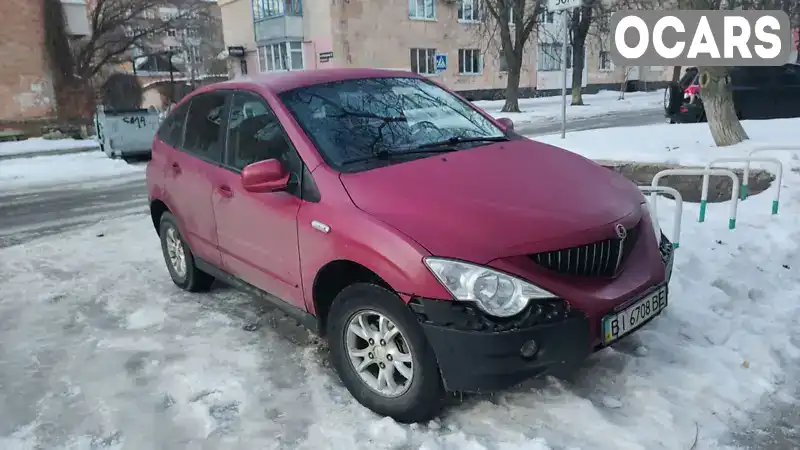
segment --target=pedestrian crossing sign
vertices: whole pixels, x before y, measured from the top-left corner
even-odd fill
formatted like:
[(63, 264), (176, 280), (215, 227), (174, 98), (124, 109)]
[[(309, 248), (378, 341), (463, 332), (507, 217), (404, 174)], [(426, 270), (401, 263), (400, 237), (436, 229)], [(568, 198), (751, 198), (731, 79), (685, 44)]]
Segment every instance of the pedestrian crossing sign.
[(438, 54), (436, 55), (435, 56), (435, 63), (436, 71), (439, 72), (445, 71), (447, 68), (447, 55), (443, 54)]

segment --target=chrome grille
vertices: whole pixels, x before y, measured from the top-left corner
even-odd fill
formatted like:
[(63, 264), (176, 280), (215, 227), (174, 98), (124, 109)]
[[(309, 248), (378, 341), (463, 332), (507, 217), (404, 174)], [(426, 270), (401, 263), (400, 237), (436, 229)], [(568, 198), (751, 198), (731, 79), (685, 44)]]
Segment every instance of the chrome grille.
[(532, 260), (544, 268), (568, 275), (587, 277), (612, 277), (617, 275), (622, 264), (634, 246), (638, 238), (639, 224), (627, 229), (627, 235), (623, 240), (616, 237), (580, 246), (528, 255)]

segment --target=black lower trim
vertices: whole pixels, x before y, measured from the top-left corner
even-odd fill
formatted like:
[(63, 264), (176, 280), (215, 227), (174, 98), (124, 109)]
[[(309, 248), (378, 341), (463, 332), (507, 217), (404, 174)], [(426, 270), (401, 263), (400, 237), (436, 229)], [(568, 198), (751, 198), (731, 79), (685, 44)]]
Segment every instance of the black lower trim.
[[(437, 358), (445, 388), (453, 392), (482, 392), (502, 390), (513, 386), (533, 377), (562, 370), (576, 368), (591, 354), (588, 319), (581, 313), (567, 309), (566, 316), (554, 317), (543, 311), (538, 316), (543, 320), (536, 320), (529, 314), (522, 314), (523, 318), (511, 319), (501, 327), (484, 325), (495, 321), (457, 302), (423, 299), (415, 299), (411, 308), (417, 313), (428, 340)], [(524, 357), (521, 352), (523, 345), (534, 340), (538, 349), (535, 354)], [(464, 319), (471, 315), (471, 320)]]
[(291, 304), (244, 281), (226, 272), (212, 264), (200, 258), (195, 257), (195, 264), (198, 269), (231, 286), (265, 301), (283, 312), (311, 331), (316, 334), (320, 334), (320, 323), (316, 317), (306, 311), (296, 308)]

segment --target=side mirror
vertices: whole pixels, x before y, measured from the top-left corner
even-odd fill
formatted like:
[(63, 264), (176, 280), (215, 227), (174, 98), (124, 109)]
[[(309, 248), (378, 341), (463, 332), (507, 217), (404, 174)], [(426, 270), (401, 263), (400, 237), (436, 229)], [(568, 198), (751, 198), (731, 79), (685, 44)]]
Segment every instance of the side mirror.
[(259, 193), (266, 193), (273, 192), (285, 189), (288, 185), (290, 174), (286, 172), (280, 161), (276, 159), (270, 159), (250, 164), (243, 169), (240, 176), (243, 188), (248, 192)]
[(509, 118), (499, 118), (497, 120), (499, 124), (509, 131), (513, 131), (514, 129), (514, 125), (513, 121)]

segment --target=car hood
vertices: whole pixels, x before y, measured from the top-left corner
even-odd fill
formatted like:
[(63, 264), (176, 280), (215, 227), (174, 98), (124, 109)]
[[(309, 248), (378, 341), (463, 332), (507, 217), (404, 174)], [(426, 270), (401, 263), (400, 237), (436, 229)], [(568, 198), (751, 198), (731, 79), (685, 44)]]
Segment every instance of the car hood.
[(435, 255), (485, 263), (497, 258), (531, 253), (587, 243), (585, 233), (634, 214), (641, 214), (642, 195), (635, 185), (620, 175), (576, 154), (556, 147), (526, 139), (519, 139), (415, 160), (357, 173), (340, 175), (340, 179), (357, 207), (408, 235)]

